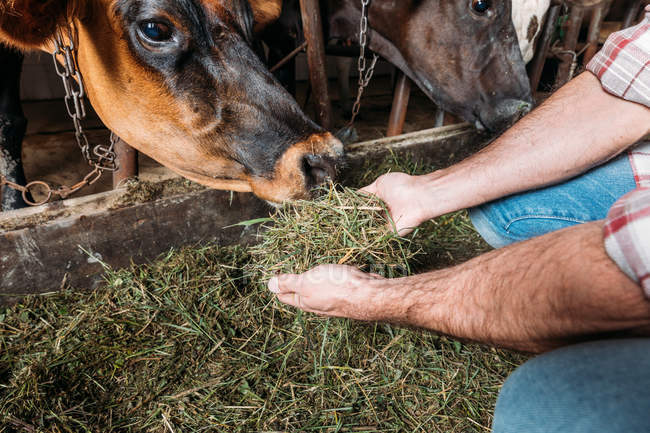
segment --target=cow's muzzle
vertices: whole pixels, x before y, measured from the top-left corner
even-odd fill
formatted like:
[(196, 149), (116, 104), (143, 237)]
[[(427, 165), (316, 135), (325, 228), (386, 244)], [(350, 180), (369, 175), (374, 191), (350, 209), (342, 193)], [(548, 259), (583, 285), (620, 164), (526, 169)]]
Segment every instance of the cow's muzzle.
[(343, 144), (331, 134), (326, 132), (312, 135), (305, 140), (294, 144), (286, 150), (276, 163), (273, 172), (268, 176), (258, 176), (250, 178), (250, 183), (254, 193), (259, 197), (273, 203), (280, 203), (291, 200), (310, 198), (314, 189), (330, 180), (335, 181), (338, 173), (344, 162)]
[(500, 133), (512, 125), (525, 115), (530, 112), (533, 106), (531, 101), (516, 99), (504, 99), (493, 105), (484, 105), (477, 110), (477, 124), (494, 133)]

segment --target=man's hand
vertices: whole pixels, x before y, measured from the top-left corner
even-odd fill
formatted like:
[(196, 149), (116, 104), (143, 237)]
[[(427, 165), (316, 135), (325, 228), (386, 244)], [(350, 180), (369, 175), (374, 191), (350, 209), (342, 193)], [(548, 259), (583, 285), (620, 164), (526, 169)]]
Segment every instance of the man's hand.
[(268, 284), (269, 290), (277, 295), (280, 301), (306, 311), (322, 315), (341, 317), (347, 317), (359, 320), (384, 320), (385, 316), (382, 306), (385, 295), (383, 291), (375, 288), (377, 282), (384, 280), (381, 276), (374, 274), (367, 274), (353, 267), (338, 265), (321, 265), (301, 275), (282, 275), (272, 278)]
[(397, 232), (401, 237), (409, 233), (423, 222), (437, 215), (429, 216), (436, 212), (428, 206), (426, 201), (422, 194), (426, 194), (422, 187), (421, 177), (413, 176), (403, 173), (389, 173), (381, 176), (371, 184), (361, 189), (361, 192), (371, 194), (376, 196), (385, 202), (389, 210), (391, 218), (395, 224)]

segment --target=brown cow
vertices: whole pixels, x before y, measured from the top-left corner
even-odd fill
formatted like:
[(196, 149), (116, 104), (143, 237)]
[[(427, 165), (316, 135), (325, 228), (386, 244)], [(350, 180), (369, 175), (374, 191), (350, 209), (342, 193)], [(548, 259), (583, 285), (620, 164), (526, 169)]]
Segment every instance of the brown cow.
[[(23, 50), (53, 51), (52, 39), (56, 33), (70, 25), (77, 40), (79, 65), (90, 101), (103, 122), (126, 142), (187, 178), (209, 186), (252, 191), (261, 198), (274, 202), (307, 197), (312, 188), (334, 174), (344, 152), (341, 143), (306, 117), (293, 99), (267, 70), (253, 49), (253, 29), (278, 16), (280, 3), (276, 1), (218, 0), (0, 0), (0, 41)], [(0, 63), (7, 66), (0, 88), (0, 133), (13, 130), (20, 137), (0, 137), (0, 171), (11, 179), (21, 180), (20, 147), (24, 123), (16, 92), (21, 56), (5, 47), (0, 54)], [(4, 189), (4, 207), (19, 207), (22, 203), (20, 196)], [(256, 8), (258, 20), (255, 24), (251, 4)]]

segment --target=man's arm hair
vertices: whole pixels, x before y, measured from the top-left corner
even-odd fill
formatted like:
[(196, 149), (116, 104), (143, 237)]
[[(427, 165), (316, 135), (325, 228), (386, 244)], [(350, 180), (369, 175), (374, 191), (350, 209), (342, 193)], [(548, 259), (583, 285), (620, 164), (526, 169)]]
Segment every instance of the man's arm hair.
[(642, 105), (616, 97), (603, 90), (598, 79), (589, 72), (585, 72), (560, 89), (538, 108), (521, 120), (486, 148), (456, 165), (418, 178), (417, 199), (425, 213), (429, 210), (430, 214), (423, 216), (423, 220), (456, 210), (475, 206), (511, 194), (557, 183), (582, 173), (618, 155), (647, 134), (650, 127), (650, 109)]
[(401, 279), (381, 280), (376, 283), (383, 294), (384, 316), (379, 319), (426, 328), (465, 339), (493, 344), (524, 351), (540, 352), (573, 342), (611, 335), (650, 335), (650, 303), (639, 286), (627, 277), (607, 255), (603, 246), (601, 221), (566, 229), (488, 253), (456, 267)]

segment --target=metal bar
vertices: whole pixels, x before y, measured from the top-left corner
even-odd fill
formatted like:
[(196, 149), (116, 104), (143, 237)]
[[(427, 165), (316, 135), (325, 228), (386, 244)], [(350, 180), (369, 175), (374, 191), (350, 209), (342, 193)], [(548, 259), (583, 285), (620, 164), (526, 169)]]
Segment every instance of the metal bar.
[(138, 151), (127, 144), (127, 143), (120, 139), (116, 142), (115, 147), (116, 159), (118, 169), (113, 172), (113, 188), (116, 188), (120, 186), (124, 180), (138, 175)]
[(411, 81), (403, 72), (399, 71), (396, 86), (394, 91), (393, 100), (387, 131), (387, 136), (390, 137), (402, 134), (409, 102), (411, 89)]
[(531, 86), (533, 93), (537, 91), (541, 77), (542, 72), (548, 55), (555, 27), (560, 14), (561, 6), (557, 5), (551, 7), (548, 12), (543, 32), (540, 39), (537, 50), (532, 61), (531, 60), (529, 71)]
[(599, 48), (598, 42), (601, 28), (603, 23), (605, 13), (605, 9), (609, 7), (609, 2), (596, 6), (593, 10), (587, 37), (587, 42), (588, 46), (585, 52), (583, 62), (586, 65), (594, 56), (597, 52)]
[(305, 39), (308, 44), (307, 49), (308, 62), (316, 115), (316, 120), (326, 129), (331, 129), (332, 125), (332, 109), (328, 91), (328, 83), (326, 71), (326, 62), (321, 18), (319, 4), (318, 0), (300, 0), (301, 12)]
[(290, 61), (302, 51), (307, 47), (308, 43), (305, 41), (277, 63), (276, 65), (271, 68), (270, 69), (271, 74), (272, 73), (279, 69), (289, 62)]

